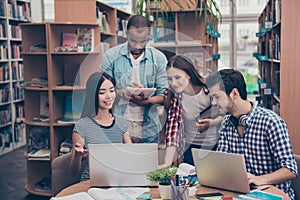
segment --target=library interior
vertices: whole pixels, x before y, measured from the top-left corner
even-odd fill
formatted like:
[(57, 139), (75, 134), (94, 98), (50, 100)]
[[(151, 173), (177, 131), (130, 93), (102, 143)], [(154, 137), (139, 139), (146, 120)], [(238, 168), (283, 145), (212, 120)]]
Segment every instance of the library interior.
[(1, 199), (46, 200), (161, 199), (183, 200), (192, 199), (285, 199), (300, 200), (300, 140), (297, 132), (300, 128), (300, 89), (300, 79), (296, 77), (300, 58), (295, 53), (300, 45), (297, 36), (300, 1), (268, 0), (94, 0), (0, 0), (0, 183)]

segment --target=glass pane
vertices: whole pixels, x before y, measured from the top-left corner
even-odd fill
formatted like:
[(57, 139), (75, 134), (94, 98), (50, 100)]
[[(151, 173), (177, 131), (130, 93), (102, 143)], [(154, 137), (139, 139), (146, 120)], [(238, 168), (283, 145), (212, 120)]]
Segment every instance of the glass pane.
[(255, 35), (258, 29), (258, 23), (237, 23), (236, 26), (236, 38), (237, 60), (237, 69), (241, 71), (244, 75), (247, 83), (247, 92), (249, 93), (253, 93), (254, 91), (258, 91), (257, 81), (258, 71), (258, 60), (253, 57), (253, 53), (257, 51), (258, 39)]
[(44, 20), (47, 21), (54, 21), (54, 0), (44, 0)]
[(268, 0), (236, 0), (235, 3), (236, 9), (236, 13), (239, 14), (260, 14), (266, 5)]
[(230, 13), (230, 0), (216, 0), (217, 3), (219, 7), (220, 11), (222, 15), (222, 16), (227, 15), (231, 14)]
[(224, 22), (220, 25), (219, 26), (219, 31), (222, 37), (218, 38), (219, 52), (221, 55), (220, 59), (218, 62), (218, 69), (227, 68), (231, 67), (230, 66), (230, 37), (231, 39), (230, 32), (230, 24), (228, 23), (224, 23)]

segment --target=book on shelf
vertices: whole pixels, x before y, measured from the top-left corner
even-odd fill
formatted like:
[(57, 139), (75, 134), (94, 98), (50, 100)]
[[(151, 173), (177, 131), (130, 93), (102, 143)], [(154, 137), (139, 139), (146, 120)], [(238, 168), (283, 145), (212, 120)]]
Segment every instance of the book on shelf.
[(32, 87), (48, 87), (48, 79), (43, 77), (38, 77), (40, 78), (32, 78), (32, 79), (30, 83)]
[(84, 52), (94, 51), (94, 29), (92, 28), (77, 28), (77, 36), (78, 34), (77, 45), (78, 47), (82, 47)]
[(0, 1), (0, 16), (5, 17), (6, 15), (6, 10), (5, 1)]
[(108, 13), (104, 11), (103, 13), (102, 11), (102, 20), (103, 28), (102, 32), (110, 33), (111, 31), (111, 29), (109, 19)]
[(76, 47), (77, 45), (77, 43), (78, 37), (76, 33), (62, 32), (62, 46), (65, 47)]
[(45, 178), (47, 177), (43, 178), (36, 183), (34, 185), (34, 190), (38, 192), (50, 192), (51, 190), (51, 179), (49, 178)]
[(83, 96), (84, 96), (82, 91), (68, 91), (65, 93), (64, 104), (64, 114), (63, 119), (76, 120), (80, 119), (82, 109), (83, 105)]
[(51, 152), (50, 154), (50, 149), (35, 149), (28, 153), (28, 160), (49, 160), (50, 158)]
[(95, 188), (91, 188), (86, 192), (81, 192), (69, 195), (62, 197), (53, 197), (49, 200), (109, 200), (113, 199), (124, 200), (140, 198), (138, 197), (149, 190), (149, 188), (129, 187), (125, 187), (123, 188), (111, 188), (107, 189)]

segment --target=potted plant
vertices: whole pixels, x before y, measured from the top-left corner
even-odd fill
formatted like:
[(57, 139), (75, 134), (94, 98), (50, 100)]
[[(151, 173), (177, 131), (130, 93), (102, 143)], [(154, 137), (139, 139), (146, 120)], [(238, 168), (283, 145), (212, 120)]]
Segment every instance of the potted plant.
[(147, 179), (153, 182), (157, 182), (159, 185), (159, 189), (161, 198), (164, 199), (170, 199), (171, 197), (171, 173), (174, 177), (178, 169), (175, 167), (172, 168), (159, 168), (154, 171), (149, 172), (147, 175)]
[[(148, 18), (150, 18), (151, 13), (155, 13), (158, 14), (158, 12), (170, 11), (181, 10), (195, 10), (195, 16), (201, 16), (202, 12), (205, 14), (205, 19), (207, 19), (207, 14), (210, 13), (212, 22), (217, 21), (222, 21), (222, 16), (218, 5), (216, 0), (168, 0), (170, 1), (164, 0), (136, 0), (135, 3), (135, 8), (136, 14), (144, 15)], [(207, 10), (209, 12), (204, 12), (203, 11)]]

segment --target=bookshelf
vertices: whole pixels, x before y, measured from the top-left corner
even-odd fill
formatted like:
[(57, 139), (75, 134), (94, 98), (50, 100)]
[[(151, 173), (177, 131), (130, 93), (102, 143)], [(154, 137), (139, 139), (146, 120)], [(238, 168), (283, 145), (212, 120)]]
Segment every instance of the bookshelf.
[(21, 44), (21, 32), (19, 24), (31, 21), (31, 4), (30, 0), (2, 0), (0, 3), (0, 97), (0, 138), (1, 142), (0, 151), (0, 156), (24, 145), (25, 145), (25, 126), (23, 122), (24, 120), (24, 93), (21, 86), (23, 83), (23, 66), (22, 57), (20, 56)]
[(272, 110), (280, 115), (280, 79), (281, 51), (280, 47), (281, 31), (281, 0), (269, 0), (266, 6), (261, 14), (259, 18), (259, 30), (256, 34), (259, 39), (258, 54), (255, 55), (259, 62), (259, 76), (260, 76), (258, 81), (260, 90), (261, 105), (267, 108)]
[[(152, 38), (150, 44), (154, 47), (162, 51), (168, 58), (175, 54), (183, 54), (191, 58), (197, 68), (199, 73), (203, 76), (206, 77), (209, 73), (217, 71), (217, 65), (219, 57), (218, 50), (218, 38), (220, 35), (217, 30), (217, 22), (212, 22), (211, 19), (210, 14), (207, 10), (207, 19), (205, 19), (204, 13), (205, 11), (198, 9), (198, 15), (195, 14), (195, 10), (182, 10), (174, 8), (171, 12), (165, 9), (163, 13), (159, 11), (157, 12), (153, 10), (154, 24)], [(200, 12), (202, 16), (198, 16)]]
[[(99, 0), (56, 0), (54, 5), (55, 9), (55, 21), (58, 22), (86, 23), (95, 23), (99, 24), (100, 28), (101, 40), (101, 50), (105, 49), (110, 48), (126, 41), (124, 26), (132, 14), (126, 12), (109, 5)], [(106, 43), (107, 47), (103, 47), (104, 43)], [(96, 12), (90, 12), (94, 10)], [(77, 14), (79, 13), (85, 13), (83, 14)]]
[[(30, 23), (21, 25), (23, 42), (22, 43), (22, 53), (24, 68), (24, 82), (32, 84), (26, 84), (24, 88), (26, 102), (25, 106), (26, 142), (26, 150), (23, 155), (27, 158), (27, 182), (25, 189), (30, 193), (43, 196), (49, 196), (53, 195), (52, 190), (37, 190), (36, 183), (44, 179), (51, 178), (51, 161), (59, 155), (60, 144), (67, 139), (72, 137), (73, 123), (58, 123), (57, 121), (65, 116), (66, 112), (66, 99), (68, 99), (67, 105), (74, 106), (77, 98), (83, 100), (85, 87), (85, 83), (89, 75), (94, 72), (99, 70), (101, 56), (99, 47), (100, 41), (100, 28), (98, 24), (85, 22), (79, 23), (64, 23), (48, 22), (46, 23)], [(76, 33), (79, 28), (82, 29), (92, 29), (94, 34), (92, 34), (95, 50), (87, 52), (61, 52), (56, 51), (57, 47), (62, 45), (61, 36), (64, 33)], [(31, 150), (35, 148), (39, 149), (42, 145), (42, 148), (50, 149), (50, 158), (38, 158), (32, 159), (27, 155)], [(32, 83), (33, 78), (48, 78), (45, 86), (35, 87)], [(36, 121), (35, 118), (39, 118), (45, 108), (44, 115), (48, 115), (49, 119), (44, 121)], [(67, 80), (72, 76), (74, 85), (64, 85), (71, 80)], [(33, 46), (45, 47), (38, 50), (41, 51), (33, 51)], [(70, 116), (77, 114), (70, 112)], [(79, 104), (84, 103), (79, 100)], [(43, 107), (46, 103), (46, 108)]]

